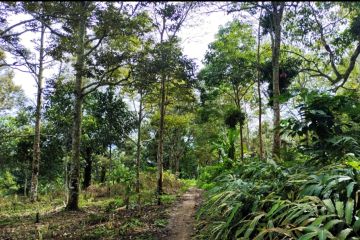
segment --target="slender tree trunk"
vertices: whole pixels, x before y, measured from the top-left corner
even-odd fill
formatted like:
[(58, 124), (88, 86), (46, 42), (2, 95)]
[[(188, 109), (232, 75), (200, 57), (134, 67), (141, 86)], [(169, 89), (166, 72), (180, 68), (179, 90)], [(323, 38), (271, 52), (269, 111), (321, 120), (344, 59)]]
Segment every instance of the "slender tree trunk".
[(84, 169), (84, 173), (83, 188), (86, 189), (91, 185), (91, 181), (92, 165), (92, 159), (91, 148), (87, 148), (86, 150), (85, 159), (86, 164)]
[(141, 131), (142, 113), (142, 99), (143, 95), (141, 90), (140, 93), (139, 111), (138, 116), (138, 128), (137, 147), (137, 158), (136, 163), (137, 167), (136, 172), (136, 187), (137, 199), (137, 203), (139, 208), (139, 210), (141, 205), (140, 188), (140, 176), (141, 158)]
[(42, 24), (41, 28), (40, 45), (39, 67), (37, 79), (37, 87), (38, 85), (37, 93), (37, 97), (35, 117), (35, 130), (33, 150), (32, 173), (30, 193), (30, 198), (31, 202), (37, 201), (38, 193), (38, 178), (39, 174), (40, 156), (41, 152), (40, 151), (40, 135), (41, 119), (42, 97), (42, 90), (43, 74), (44, 50), (45, 25)]
[(244, 154), (243, 139), (243, 127), (244, 126), (240, 125), (240, 139), (241, 153), (241, 161), (245, 160), (244, 159)]
[(260, 20), (262, 16), (262, 8), (260, 11), (260, 17), (258, 25), (258, 35), (257, 54), (257, 88), (259, 103), (258, 101), (259, 111), (258, 123), (259, 145), (259, 157), (261, 161), (263, 158), (263, 149), (262, 130), (262, 99), (261, 94), (260, 69), (260, 53), (261, 35), (260, 33), (261, 29)]
[(163, 185), (162, 187), (163, 179), (163, 148), (164, 140), (165, 110), (165, 95), (166, 97), (165, 88), (165, 82), (166, 78), (164, 73), (162, 73), (161, 80), (161, 92), (160, 113), (160, 117), (159, 136), (158, 145), (157, 162), (158, 168), (157, 185), (158, 205), (161, 205), (161, 196), (163, 193)]
[(112, 171), (112, 145), (110, 142), (109, 149), (109, 167), (111, 173)]
[[(180, 175), (180, 170), (179, 172), (180, 168), (179, 169), (180, 161), (180, 153), (181, 155), (179, 148), (180, 150), (180, 146), (179, 146), (180, 144), (177, 144), (177, 148), (178, 148), (175, 154), (174, 153), (175, 169), (175, 173), (176, 179), (178, 179)], [(180, 143), (181, 139), (179, 142)]]
[[(166, 76), (164, 70), (161, 70), (161, 85), (160, 92), (161, 96), (160, 105), (160, 113), (159, 134), (158, 142), (157, 161), (157, 169), (158, 167), (157, 176), (157, 204), (161, 206), (161, 196), (163, 193), (163, 185), (162, 187), (163, 181), (163, 149), (164, 137), (165, 115), (165, 110), (166, 90), (165, 86)], [(161, 32), (160, 33), (160, 43), (163, 44), (165, 29), (165, 18), (163, 18), (163, 27)], [(165, 57), (163, 51), (161, 54), (161, 58), (163, 62), (165, 61)]]
[[(111, 174), (112, 170), (112, 146), (110, 142), (109, 149), (109, 171)], [(111, 188), (110, 179), (108, 179), (107, 184), (109, 197), (111, 197)], [(114, 184), (114, 178), (112, 181), (112, 184)]]
[(274, 40), (272, 51), (272, 56), (273, 78), (273, 106), (274, 116), (273, 123), (274, 127), (273, 144), (273, 159), (280, 159), (281, 140), (280, 133), (280, 104), (279, 99), (280, 95), (279, 80), (279, 65), (280, 55), (281, 33), (281, 23), (282, 15), (284, 4), (284, 2), (276, 3), (278, 2), (272, 2), (273, 6), (273, 16), (272, 20), (274, 31), (274, 35), (273, 42)]
[(230, 145), (230, 147), (228, 151), (228, 157), (234, 161), (235, 161), (235, 149), (234, 142), (231, 142)]
[(86, 10), (85, 8), (86, 2), (81, 2), (83, 12), (79, 12), (79, 18), (77, 46), (76, 56), (77, 58), (75, 66), (76, 75), (75, 82), (75, 97), (74, 116), (73, 120), (72, 141), (72, 160), (70, 176), (69, 196), (69, 200), (66, 207), (67, 210), (79, 210), (78, 202), (79, 198), (80, 156), (81, 131), (82, 111), (82, 104), (83, 100), (82, 89), (85, 60), (85, 49), (84, 49), (86, 30), (86, 17), (84, 14)]
[(28, 179), (28, 174), (26, 169), (24, 173), (25, 173), (24, 191), (24, 197), (28, 196), (27, 195), (27, 191)]
[[(241, 124), (239, 129), (240, 133), (240, 147), (241, 161), (243, 161), (244, 157), (244, 147), (243, 130)], [(240, 98), (239, 91), (236, 91), (235, 96), (235, 103), (237, 107), (240, 112), (243, 112), (241, 108), (241, 102)]]
[[(247, 118), (244, 123), (245, 123), (246, 131), (246, 143), (247, 151), (250, 151), (250, 133), (249, 124), (248, 124), (249, 122)], [(246, 117), (248, 115), (247, 112), (246, 106), (244, 103), (244, 113)], [(244, 126), (245, 125), (241, 126), (244, 127)]]
[(64, 163), (64, 186), (65, 198), (65, 202), (68, 202), (69, 196), (69, 181), (68, 168), (69, 170), (68, 164), (69, 166), (67, 159), (69, 157), (66, 157)]

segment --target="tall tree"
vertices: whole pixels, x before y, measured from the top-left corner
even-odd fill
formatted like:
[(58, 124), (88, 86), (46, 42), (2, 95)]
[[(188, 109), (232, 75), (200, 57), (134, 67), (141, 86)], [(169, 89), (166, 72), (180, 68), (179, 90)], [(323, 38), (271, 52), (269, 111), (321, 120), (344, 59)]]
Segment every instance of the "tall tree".
[[(113, 3), (106, 3), (106, 4), (90, 2), (62, 2), (56, 4), (54, 8), (59, 10), (53, 12), (52, 17), (58, 21), (61, 25), (62, 29), (51, 28), (57, 37), (56, 46), (53, 55), (58, 58), (66, 57), (65, 52), (72, 54), (76, 59), (74, 65), (75, 74), (73, 119), (72, 136), (72, 159), (69, 189), (69, 200), (66, 208), (69, 210), (78, 210), (79, 191), (80, 157), (82, 107), (85, 96), (94, 91), (101, 86), (108, 85), (116, 85), (129, 79), (130, 73), (133, 45), (137, 43), (137, 37), (142, 35), (148, 28), (148, 19), (145, 13), (137, 13), (138, 5), (124, 4), (117, 5)], [(70, 9), (64, 13), (63, 9)]]
[(156, 90), (156, 73), (152, 60), (152, 54), (154, 51), (154, 45), (149, 41), (143, 45), (143, 49), (139, 53), (137, 57), (137, 63), (134, 68), (132, 77), (129, 86), (125, 90), (134, 102), (134, 108), (136, 109), (135, 105), (135, 101), (138, 100), (137, 116), (138, 114), (137, 123), (137, 129), (136, 152), (136, 185), (137, 203), (140, 210), (141, 207), (140, 184), (141, 157), (142, 137), (142, 122), (146, 116), (145, 107), (150, 101), (147, 99), (149, 95), (153, 95)]
[(260, 73), (261, 75), (260, 64), (260, 56), (261, 36), (261, 25), (260, 23), (262, 15), (262, 9), (260, 9), (260, 15), (258, 24), (257, 41), (257, 59), (256, 57), (257, 65), (257, 83), (258, 101), (259, 113), (258, 120), (259, 148), (259, 157), (262, 161), (263, 157), (263, 147), (262, 128), (262, 105), (261, 86), (261, 78)]
[[(26, 2), (8, 6), (12, 13), (16, 14), (19, 12), (32, 16), (27, 20), (22, 20), (3, 30), (0, 38), (5, 42), (5, 49), (16, 58), (16, 62), (10, 65), (9, 66), (22, 71), (28, 72), (34, 77), (37, 87), (37, 94), (36, 99), (34, 135), (33, 155), (30, 199), (33, 201), (37, 201), (37, 194), (40, 160), (41, 152), (40, 148), (41, 122), (42, 96), (43, 86), (43, 74), (45, 67), (45, 55), (49, 49), (45, 44), (45, 34), (46, 28), (45, 23), (47, 20), (45, 16), (46, 7), (43, 2), (37, 3), (27, 3)], [(38, 55), (38, 63), (30, 51), (20, 44), (19, 39), (20, 36), (27, 31), (31, 31), (39, 34), (40, 38), (36, 47), (39, 52), (34, 54)], [(37, 20), (41, 18), (41, 21)]]
[(159, 35), (159, 42), (158, 46), (160, 53), (160, 59), (162, 63), (163, 67), (160, 67), (158, 73), (160, 80), (160, 110), (159, 129), (158, 140), (157, 163), (158, 167), (157, 186), (158, 204), (161, 205), (161, 196), (163, 193), (163, 163), (164, 141), (165, 112), (166, 90), (166, 80), (170, 80), (169, 74), (173, 66), (169, 65), (170, 60), (168, 56), (172, 56), (172, 45), (179, 31), (189, 14), (191, 10), (195, 7), (195, 3), (192, 2), (180, 3), (160, 2), (162, 3), (155, 3), (153, 7), (153, 13), (154, 23)]
[(44, 52), (45, 45), (44, 47), (45, 37), (45, 25), (41, 23), (40, 38), (39, 63), (39, 68), (37, 74), (37, 97), (36, 101), (35, 122), (35, 130), (34, 139), (33, 154), (32, 169), (31, 188), (30, 197), (31, 201), (36, 201), (38, 192), (38, 181), (40, 162), (40, 138), (41, 116), (42, 101), (43, 81), (44, 61), (44, 57), (45, 50)]
[(274, 159), (279, 159), (280, 157), (281, 144), (280, 127), (280, 96), (279, 69), (280, 67), (279, 62), (280, 58), (281, 36), (281, 31), (282, 27), (281, 24), (284, 12), (285, 2), (271, 2), (272, 7), (270, 12), (268, 12), (268, 16), (271, 18), (270, 23), (271, 30), (270, 33), (272, 45), (272, 62), (273, 72), (272, 76), (273, 84), (273, 113), (274, 111), (273, 124), (274, 131), (273, 140), (273, 148), (272, 153)]
[[(229, 23), (224, 27), (220, 29), (215, 41), (211, 43), (205, 57), (206, 66), (199, 74), (199, 79), (204, 81), (208, 87), (217, 88), (221, 89), (225, 93), (229, 95), (239, 112), (245, 112), (244, 101), (242, 100), (254, 83), (253, 74), (255, 69), (253, 59), (255, 54), (254, 49), (255, 40), (252, 35), (250, 25), (244, 24), (237, 20)], [(241, 160), (244, 156), (243, 135), (243, 120), (240, 129), (240, 144)], [(235, 127), (231, 125), (231, 130)]]

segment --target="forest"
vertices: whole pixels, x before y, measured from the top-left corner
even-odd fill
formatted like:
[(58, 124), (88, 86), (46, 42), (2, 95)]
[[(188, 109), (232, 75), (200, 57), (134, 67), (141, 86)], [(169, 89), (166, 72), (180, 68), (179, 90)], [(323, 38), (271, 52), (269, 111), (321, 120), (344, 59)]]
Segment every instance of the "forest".
[[(360, 2), (297, 2), (253, 1), (206, 2), (198, 1), (176, 2), (8, 1), (0, 1), (0, 239), (126, 239), (211, 240), (264, 239), (268, 240), (295, 239), (303, 240), (316, 239), (360, 240), (360, 59)], [(220, 26), (199, 63), (184, 52), (184, 40), (179, 34), (185, 27), (194, 26), (217, 13), (222, 13), (233, 18)], [(33, 98), (24, 92), (24, 83), (37, 86)], [(23, 77), (20, 84), (14, 82), (21, 72)], [(190, 41), (196, 36), (186, 36)]]

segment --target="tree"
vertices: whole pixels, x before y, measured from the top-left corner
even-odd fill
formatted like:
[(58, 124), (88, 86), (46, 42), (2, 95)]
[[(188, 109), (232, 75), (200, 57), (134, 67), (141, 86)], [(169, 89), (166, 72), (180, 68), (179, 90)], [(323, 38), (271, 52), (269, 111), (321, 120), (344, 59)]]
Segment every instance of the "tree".
[[(158, 146), (157, 158), (158, 170), (157, 190), (158, 200), (158, 205), (161, 205), (161, 196), (163, 192), (162, 181), (163, 183), (163, 161), (165, 114), (166, 88), (166, 80), (170, 80), (169, 73), (173, 71), (179, 61), (176, 57), (174, 60), (173, 56), (176, 56), (173, 52), (174, 43), (176, 43), (176, 36), (190, 12), (195, 6), (194, 2), (180, 3), (175, 4), (167, 2), (155, 3), (153, 10), (154, 23), (159, 35), (159, 43), (157, 47), (159, 51), (158, 62), (158, 73), (160, 80), (160, 116), (159, 123)], [(166, 40), (166, 34), (168, 37)]]
[[(37, 194), (40, 159), (40, 136), (42, 100), (43, 74), (45, 67), (45, 53), (46, 55), (45, 47), (45, 20), (44, 14), (45, 8), (44, 3), (21, 3), (14, 6), (13, 12), (20, 12), (37, 15), (26, 21), (20, 21), (8, 28), (2, 31), (1, 37), (5, 44), (5, 49), (16, 58), (16, 62), (8, 66), (18, 69), (23, 66), (27, 69), (26, 72), (32, 74), (37, 85), (37, 92), (35, 116), (35, 130), (33, 152), (32, 170), (31, 189), (30, 198), (33, 202), (37, 200)], [(39, 32), (40, 36), (38, 48), (38, 62), (34, 58), (29, 50), (22, 46), (19, 42), (19, 36), (28, 31)], [(15, 32), (21, 25), (22, 29)], [(42, 21), (37, 21), (38, 17), (42, 19)], [(12, 8), (11, 3), (8, 7)]]
[[(205, 57), (206, 66), (199, 74), (199, 79), (204, 81), (207, 86), (212, 87), (216, 87), (221, 89), (230, 96), (237, 109), (241, 112), (243, 109), (243, 105), (242, 101), (244, 97), (253, 84), (253, 79), (254, 64), (251, 59), (253, 59), (254, 55), (253, 47), (255, 43), (250, 26), (237, 21), (234, 21), (229, 23), (224, 27), (220, 29), (216, 39), (213, 43), (211, 43)], [(240, 137), (241, 159), (243, 159), (243, 145), (242, 122), (240, 130)]]
[[(305, 63), (301, 71), (305, 72), (312, 78), (322, 79), (327, 81), (330, 90), (336, 92), (340, 89), (347, 90), (347, 83), (354, 79), (352, 74), (356, 68), (356, 62), (360, 53), (359, 29), (360, 20), (359, 16), (360, 10), (359, 6), (355, 3), (305, 3), (299, 5), (297, 12), (290, 13), (285, 25), (288, 30), (289, 39), (303, 48), (307, 49), (306, 54), (300, 51), (287, 51), (291, 54), (301, 57)], [(298, 15), (305, 16), (301, 22), (298, 22)]]
[[(110, 173), (112, 169), (112, 148), (114, 144), (118, 148), (122, 147), (126, 139), (135, 126), (135, 117), (133, 113), (128, 110), (126, 104), (119, 95), (121, 94), (112, 87), (108, 87), (104, 92), (100, 91), (96, 91), (89, 95), (86, 102), (85, 107), (87, 113), (86, 117), (89, 118), (89, 129), (86, 128), (83, 135), (87, 135), (86, 139), (89, 141), (84, 150), (86, 156), (88, 156), (84, 173), (87, 177), (84, 180), (84, 187), (88, 187), (90, 182), (91, 172), (91, 159), (89, 159), (89, 155), (96, 151), (96, 145), (100, 145), (103, 150), (109, 149)], [(102, 168), (104, 179), (106, 173), (106, 169)]]
[(261, 86), (261, 78), (260, 73), (261, 75), (260, 64), (260, 56), (261, 36), (261, 25), (262, 9), (260, 9), (260, 15), (258, 24), (257, 41), (257, 58), (256, 56), (257, 62), (257, 83), (258, 101), (259, 111), (258, 124), (259, 144), (259, 158), (263, 160), (263, 149), (262, 122), (262, 105)]
[(273, 70), (272, 74), (273, 86), (273, 110), (274, 114), (273, 125), (274, 130), (273, 141), (273, 159), (280, 159), (281, 142), (280, 129), (280, 91), (279, 68), (280, 52), (281, 38), (282, 26), (281, 24), (283, 17), (285, 6), (285, 2), (272, 2), (270, 7), (271, 11), (267, 11), (267, 15), (263, 17), (270, 17), (270, 27), (269, 32), (271, 37), (272, 47), (272, 66)]
[(0, 92), (0, 112), (3, 112), (7, 110), (11, 110), (14, 106), (22, 104), (22, 101), (23, 103), (25, 98), (23, 92), (20, 86), (14, 84), (13, 80), (13, 75), (12, 71), (9, 70), (8, 67), (1, 67), (0, 70), (0, 83), (1, 87)]
[[(146, 116), (145, 107), (150, 102), (147, 98), (151, 95), (155, 95), (154, 94), (156, 90), (156, 73), (155, 69), (153, 65), (153, 60), (154, 46), (151, 40), (143, 44), (143, 48), (138, 54), (137, 58), (137, 63), (134, 67), (133, 73), (130, 84), (126, 87), (125, 91), (133, 101), (135, 110), (136, 110), (138, 116), (137, 121), (137, 130), (136, 153), (136, 192), (138, 196), (137, 201), (138, 206), (140, 210), (140, 206), (141, 201), (140, 194), (140, 176), (141, 164), (142, 130), (142, 122)], [(135, 103), (136, 99), (139, 102), (137, 110), (136, 109)]]
[[(118, 7), (111, 3), (107, 3), (103, 7), (101, 3), (83, 2), (63, 2), (54, 6), (62, 11), (54, 11), (52, 17), (62, 24), (63, 31), (52, 28), (52, 30), (57, 37), (56, 45), (53, 55), (60, 60), (67, 53), (72, 54), (76, 60), (74, 64), (75, 76), (74, 94), (75, 94), (73, 114), (72, 143), (72, 166), (71, 170), (69, 191), (70, 193), (67, 205), (68, 210), (78, 210), (79, 186), (80, 160), (81, 131), (82, 113), (82, 105), (86, 95), (96, 90), (98, 87), (106, 85), (115, 85), (128, 80), (130, 76), (131, 50), (137, 41), (130, 41), (131, 37), (135, 39), (147, 30), (148, 23), (146, 15), (142, 14), (136, 14), (137, 6), (133, 7), (129, 5), (122, 4)], [(70, 9), (70, 11), (64, 13), (61, 9)], [(84, 80), (92, 80), (85, 85)], [(92, 28), (90, 32), (88, 28)]]

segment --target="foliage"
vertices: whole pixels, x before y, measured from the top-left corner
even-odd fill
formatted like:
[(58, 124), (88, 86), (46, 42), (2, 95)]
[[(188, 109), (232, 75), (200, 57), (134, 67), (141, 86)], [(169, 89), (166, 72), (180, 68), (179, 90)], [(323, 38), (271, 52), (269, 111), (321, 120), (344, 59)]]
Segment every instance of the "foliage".
[(231, 170), (232, 174), (226, 173), (215, 179), (216, 184), (210, 188), (205, 202), (198, 213), (198, 217), (206, 221), (202, 227), (200, 238), (221, 239), (239, 238), (244, 239), (281, 239), (285, 237), (299, 239), (308, 239), (316, 237), (320, 239), (331, 239), (335, 236), (339, 239), (356, 239), (360, 235), (357, 215), (360, 207), (357, 205), (359, 188), (358, 171), (345, 165), (335, 165), (316, 170), (303, 169), (297, 166), (286, 171), (279, 166), (257, 162), (252, 162)]
[(3, 172), (2, 173), (0, 176), (0, 195), (7, 195), (15, 193), (19, 188), (15, 180), (15, 178), (8, 170)]
[(245, 114), (239, 110), (237, 109), (230, 109), (226, 114), (225, 120), (225, 124), (230, 128), (236, 128), (236, 126), (239, 122), (239, 124), (242, 128), (243, 123), (244, 125), (245, 118)]
[[(279, 86), (281, 97), (281, 102), (285, 102), (292, 96), (288, 90), (288, 89), (294, 79), (299, 73), (301, 64), (301, 60), (298, 58), (289, 57), (285, 59), (281, 59), (280, 63), (279, 74)], [(261, 70), (262, 74), (261, 81), (269, 83), (267, 91), (269, 98), (270, 98), (269, 105), (272, 106), (273, 90), (273, 84), (272, 61), (267, 61), (262, 64)]]
[(303, 149), (312, 156), (312, 159), (319, 160), (323, 162), (329, 162), (343, 159), (345, 155), (351, 153), (358, 157), (360, 153), (358, 133), (359, 118), (357, 113), (360, 107), (359, 101), (357, 95), (340, 95), (332, 96), (324, 93), (310, 92), (304, 92), (304, 102), (298, 106), (301, 116), (301, 121), (291, 118), (283, 122), (284, 131), (293, 136), (306, 137), (302, 139)]

